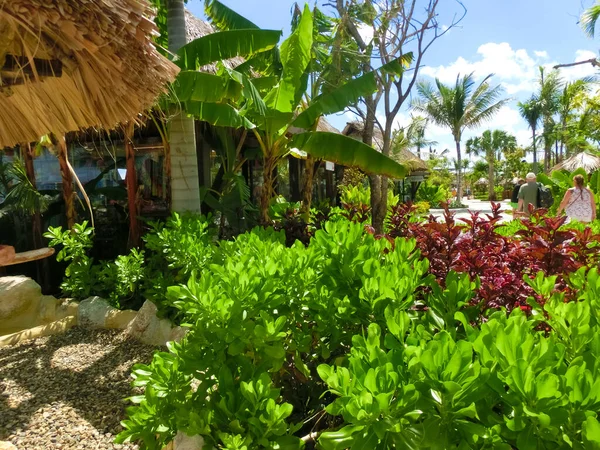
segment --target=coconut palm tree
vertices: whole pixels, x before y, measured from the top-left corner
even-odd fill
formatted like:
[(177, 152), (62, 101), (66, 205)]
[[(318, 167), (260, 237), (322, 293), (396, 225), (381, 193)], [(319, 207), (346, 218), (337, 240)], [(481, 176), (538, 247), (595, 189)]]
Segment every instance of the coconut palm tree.
[(417, 156), (421, 159), (421, 149), (437, 144), (437, 142), (426, 138), (425, 134), (429, 119), (418, 116), (412, 118), (411, 123), (407, 126), (399, 129), (394, 132), (391, 153), (396, 154), (404, 150), (409, 150), (416, 149)]
[(475, 137), (468, 140), (466, 146), (467, 154), (471, 154), (475, 156), (484, 155), (487, 163), (488, 179), (488, 198), (490, 201), (495, 200), (495, 167), (500, 155), (506, 150), (514, 150), (517, 145), (516, 138), (505, 131), (501, 130), (487, 130), (479, 137)]
[(539, 67), (540, 76), (538, 79), (539, 90), (538, 97), (540, 106), (543, 129), (542, 135), (544, 147), (544, 170), (549, 171), (552, 155), (552, 148), (555, 138), (555, 124), (554, 115), (559, 111), (560, 95), (563, 86), (563, 82), (557, 70), (553, 70), (548, 74), (543, 67)]
[(453, 136), (456, 145), (457, 159), (457, 188), (458, 198), (462, 199), (462, 162), (461, 145), (462, 135), (465, 129), (476, 128), (492, 118), (507, 101), (507, 99), (499, 99), (501, 92), (501, 86), (491, 87), (490, 82), (491, 74), (484, 78), (480, 84), (476, 86), (473, 73), (462, 77), (458, 75), (454, 86), (446, 86), (439, 79), (435, 79), (435, 87), (429, 82), (420, 82), (417, 87), (420, 98), (413, 104), (413, 108), (418, 112), (423, 114), (437, 124), (449, 128)]
[(527, 122), (529, 127), (532, 131), (533, 168), (535, 174), (538, 172), (536, 137), (536, 131), (542, 115), (541, 105), (536, 96), (535, 95), (525, 102), (519, 102), (518, 106), (520, 114)]
[(558, 100), (559, 127), (557, 137), (560, 141), (560, 151), (559, 153), (561, 158), (565, 156), (565, 144), (567, 156), (570, 150), (567, 142), (570, 138), (568, 129), (573, 121), (573, 113), (581, 108), (583, 101), (590, 89), (592, 79), (584, 78), (573, 82), (569, 82), (565, 84)]

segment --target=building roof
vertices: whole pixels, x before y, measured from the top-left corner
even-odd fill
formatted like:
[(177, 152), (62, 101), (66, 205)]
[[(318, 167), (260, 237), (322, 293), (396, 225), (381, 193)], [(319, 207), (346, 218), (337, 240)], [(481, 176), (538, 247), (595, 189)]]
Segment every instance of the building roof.
[(150, 37), (158, 32), (152, 19), (153, 11), (145, 0), (11, 0), (0, 2), (0, 61), (4, 61), (0, 71), (0, 147), (38, 140), (40, 136), (52, 132), (60, 134), (88, 127), (113, 128), (118, 124), (132, 119), (153, 104), (157, 96), (163, 92), (178, 73), (178, 68), (158, 53)]
[(568, 158), (563, 161), (552, 168), (552, 171), (562, 170), (566, 170), (572, 172), (582, 167), (587, 173), (590, 173), (599, 169), (600, 169), (600, 159), (597, 155), (593, 155), (584, 151)]
[[(410, 151), (406, 149), (402, 149), (401, 151), (395, 154), (391, 154), (390, 157), (399, 163), (407, 166), (411, 173), (418, 172), (428, 172), (429, 170), (427, 163)], [(348, 122), (341, 134), (358, 139), (362, 139), (364, 124), (358, 121), (351, 122)], [(383, 135), (381, 131), (378, 127), (375, 126), (373, 140), (373, 147), (380, 152), (383, 150)]]

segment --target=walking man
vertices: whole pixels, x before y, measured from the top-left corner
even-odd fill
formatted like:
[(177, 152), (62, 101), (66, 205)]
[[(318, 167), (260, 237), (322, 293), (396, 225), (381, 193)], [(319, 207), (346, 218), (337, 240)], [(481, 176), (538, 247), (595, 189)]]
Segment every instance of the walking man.
[(519, 190), (518, 197), (518, 205), (517, 212), (528, 217), (530, 216), (529, 204), (534, 208), (538, 208), (538, 186), (536, 180), (536, 174), (529, 172), (526, 177), (526, 183), (521, 186)]

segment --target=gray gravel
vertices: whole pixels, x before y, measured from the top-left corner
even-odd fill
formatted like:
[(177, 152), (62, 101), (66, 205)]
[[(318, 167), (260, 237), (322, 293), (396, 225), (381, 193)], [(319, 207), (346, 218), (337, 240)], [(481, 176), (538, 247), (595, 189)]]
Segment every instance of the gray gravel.
[(123, 399), (134, 394), (131, 386), (130, 371), (133, 364), (150, 362), (154, 348), (126, 339), (121, 331), (105, 330), (89, 330), (75, 328), (64, 334), (41, 338), (5, 348), (0, 348), (0, 441), (10, 441), (20, 450), (138, 449), (135, 444), (119, 445), (113, 443), (114, 438), (121, 430), (120, 422), (124, 417), (124, 411), (127, 406)]

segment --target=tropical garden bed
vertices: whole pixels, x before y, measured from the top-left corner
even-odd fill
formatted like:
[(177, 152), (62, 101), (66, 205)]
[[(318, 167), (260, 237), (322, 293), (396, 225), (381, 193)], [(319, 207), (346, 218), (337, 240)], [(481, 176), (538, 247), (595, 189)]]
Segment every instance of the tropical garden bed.
[[(531, 219), (502, 224), (497, 203), (492, 214), (456, 221), (449, 210), (442, 222), (415, 216), (411, 205), (396, 205), (387, 216), (385, 234), (376, 236), (368, 224), (369, 211), (348, 203), (344, 208), (314, 212), (307, 226), (299, 209), (291, 207), (269, 228), (258, 228), (230, 240), (217, 240), (218, 228), (212, 220), (196, 216), (175, 216), (165, 224), (157, 224), (145, 238), (146, 251), (123, 256), (116, 262), (95, 263), (85, 257), (85, 241), (94, 235), (88, 227), (76, 227), (68, 242), (58, 229), (50, 231), (64, 246), (58, 256), (72, 257), (64, 287), (85, 296), (112, 290), (113, 305), (135, 303), (135, 298), (152, 298), (162, 315), (190, 327), (185, 339), (156, 354), (151, 363), (133, 368), (134, 385), (144, 389), (133, 401), (117, 442), (143, 442), (142, 448), (161, 448), (179, 433), (202, 436), (207, 445), (219, 448), (459, 448), (560, 448), (570, 442), (577, 448), (596, 448), (599, 437), (596, 413), (600, 404), (598, 350), (598, 226), (587, 227), (536, 214)], [(117, 279), (127, 289), (113, 290)], [(114, 276), (100, 276), (113, 270)]]

